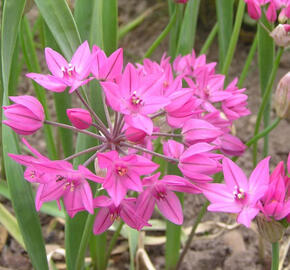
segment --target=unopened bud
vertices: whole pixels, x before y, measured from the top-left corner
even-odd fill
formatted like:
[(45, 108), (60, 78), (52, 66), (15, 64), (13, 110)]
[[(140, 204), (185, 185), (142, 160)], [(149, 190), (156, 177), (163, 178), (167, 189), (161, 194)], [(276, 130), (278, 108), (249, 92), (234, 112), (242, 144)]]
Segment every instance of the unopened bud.
[(282, 239), (285, 229), (283, 225), (280, 222), (273, 220), (268, 221), (265, 216), (260, 214), (256, 217), (258, 228), (258, 230), (261, 236), (270, 242), (273, 243), (277, 242)]
[(281, 118), (290, 119), (290, 72), (288, 72), (280, 81), (277, 87), (275, 94), (275, 107), (277, 115)]
[(73, 126), (79, 129), (86, 129), (90, 127), (92, 123), (92, 119), (90, 114), (87, 110), (80, 108), (73, 108), (71, 109), (67, 109), (67, 115), (69, 119)]
[(188, 1), (189, 0), (175, 0), (176, 3), (186, 4)]
[(279, 24), (271, 33), (270, 35), (274, 40), (277, 45), (281, 47), (286, 47), (290, 46), (290, 44), (289, 25), (285, 24)]

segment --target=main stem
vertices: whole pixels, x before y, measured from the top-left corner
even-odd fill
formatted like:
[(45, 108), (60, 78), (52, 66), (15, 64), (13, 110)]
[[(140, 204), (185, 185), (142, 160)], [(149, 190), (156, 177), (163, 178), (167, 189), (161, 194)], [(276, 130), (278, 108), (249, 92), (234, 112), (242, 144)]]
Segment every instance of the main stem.
[(274, 242), (276, 243), (272, 243), (272, 259), (271, 270), (279, 270), (279, 242)]

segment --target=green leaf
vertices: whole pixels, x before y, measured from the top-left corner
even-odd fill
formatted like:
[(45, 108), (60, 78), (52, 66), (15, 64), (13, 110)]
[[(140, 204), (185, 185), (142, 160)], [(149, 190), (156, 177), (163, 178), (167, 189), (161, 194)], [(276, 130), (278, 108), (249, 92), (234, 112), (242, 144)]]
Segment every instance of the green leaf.
[(12, 237), (25, 249), (25, 247), (24, 242), (16, 219), (0, 202), (0, 222), (7, 230)]
[(185, 9), (184, 16), (181, 27), (177, 46), (177, 54), (181, 54), (183, 55), (191, 53), (194, 46), (195, 36), (197, 24), (198, 14), (199, 12), (200, 0), (189, 0), (187, 4)]
[[(3, 153), (6, 175), (10, 192), (11, 193), (12, 203), (19, 226), (28, 254), (35, 269), (48, 269), (47, 261), (39, 219), (35, 210), (34, 201), (32, 195), (32, 190), (30, 184), (24, 180), (22, 167), (7, 157), (7, 153), (18, 153), (18, 143), (16, 136), (10, 128), (2, 124)], [(8, 96), (9, 82), (13, 55), (20, 23), (25, 4), (25, 0), (9, 0), (4, 3), (1, 34), (1, 52), (2, 78), (4, 91), (3, 98), (3, 105), (9, 105)]]
[(93, 6), (95, 1), (89, 0), (76, 0), (74, 10), (74, 16), (82, 41), (87, 40), (89, 40), (90, 31), (91, 27), (91, 21), (93, 10)]
[(106, 54), (110, 54), (114, 52), (117, 48), (117, 44), (118, 22), (118, 1), (116, 0), (109, 0), (111, 1), (105, 0), (107, 1), (103, 1), (103, 10), (102, 14), (103, 20), (103, 37), (104, 49), (106, 53)]
[(216, 7), (218, 23), (218, 30), (219, 52), (219, 64), (221, 68), (223, 65), (224, 60), (226, 56), (230, 41), (232, 33), (233, 17), (233, 7), (234, 1), (232, 0), (216, 0)]
[(90, 36), (89, 41), (91, 46), (94, 44), (98, 46), (103, 49), (104, 48), (103, 31), (103, 12), (102, 14), (103, 8), (103, 0), (97, 0), (99, 1), (94, 1), (92, 18), (91, 23)]
[(38, 7), (40, 12), (52, 34), (57, 42), (58, 45), (67, 59), (70, 59), (77, 48), (81, 42), (80, 36), (70, 9), (66, 0), (35, 0), (35, 2)]

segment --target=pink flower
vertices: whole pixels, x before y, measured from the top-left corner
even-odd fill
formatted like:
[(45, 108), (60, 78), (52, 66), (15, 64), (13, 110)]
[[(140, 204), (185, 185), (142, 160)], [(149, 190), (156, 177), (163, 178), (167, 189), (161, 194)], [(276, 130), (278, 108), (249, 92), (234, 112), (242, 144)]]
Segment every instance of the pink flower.
[(179, 225), (183, 223), (183, 218), (182, 207), (178, 198), (173, 191), (185, 192), (190, 193), (200, 193), (200, 190), (192, 184), (187, 180), (181, 177), (173, 175), (168, 175), (164, 176), (162, 180), (158, 180), (160, 173), (154, 175), (143, 179), (143, 184), (145, 189), (138, 197), (136, 205), (137, 213), (138, 215), (142, 216), (144, 220), (149, 220), (154, 210), (155, 203), (162, 214), (170, 221), (174, 223)]
[(230, 134), (224, 134), (224, 135), (220, 137), (212, 143), (218, 146), (222, 153), (232, 156), (241, 156), (244, 152), (246, 148), (246, 147), (239, 138)]
[(218, 128), (206, 121), (201, 119), (192, 119), (187, 121), (186, 121), (182, 129), (182, 133), (184, 137), (185, 142), (191, 145), (200, 142), (205, 142), (209, 143), (213, 141), (220, 136), (224, 134), (225, 133)]
[(54, 92), (63, 92), (67, 87), (71, 87), (69, 91), (71, 93), (81, 86), (85, 84), (94, 78), (86, 79), (90, 73), (91, 63), (92, 59), (90, 49), (87, 40), (79, 46), (69, 63), (57, 52), (49, 48), (45, 48), (45, 55), (48, 68), (53, 75), (45, 75), (41, 74), (31, 73), (26, 74), (26, 76), (32, 79), (45, 88)]
[(180, 157), (178, 166), (184, 176), (188, 177), (190, 179), (194, 182), (198, 183), (202, 183), (207, 182), (213, 180), (207, 175), (215, 174), (221, 170), (221, 165), (219, 161), (223, 156), (219, 154), (212, 153), (211, 151), (216, 149), (216, 147), (205, 143), (196, 143), (184, 151)]
[(103, 179), (95, 175), (86, 168), (80, 165), (77, 170), (74, 170), (72, 164), (66, 161), (60, 160), (52, 161), (41, 155), (38, 151), (31, 147), (24, 138), (23, 142), (36, 157), (21, 155), (9, 154), (10, 157), (17, 162), (27, 167), (24, 176), (27, 181), (39, 183), (35, 200), (36, 209), (39, 211), (43, 203), (48, 201), (57, 200), (60, 208), (59, 200), (62, 198), (67, 212), (72, 217), (83, 208), (92, 214), (93, 214), (93, 199), (91, 190), (86, 178), (98, 183), (102, 183)]
[(269, 162), (270, 156), (259, 162), (259, 163), (252, 173), (248, 181), (242, 170), (233, 162), (227, 158), (223, 158), (223, 169), (225, 184), (207, 184), (203, 186), (203, 193), (211, 203), (208, 208), (209, 211), (220, 212), (238, 213), (237, 222), (246, 226), (249, 227), (252, 219), (258, 214), (259, 210), (257, 203), (264, 195), (267, 191), (269, 180)]
[(98, 47), (95, 44), (93, 47), (93, 51), (91, 71), (96, 78), (96, 79), (101, 80), (107, 80), (111, 81), (121, 76), (121, 74), (123, 66), (123, 49), (121, 48), (117, 50), (108, 57), (106, 55), (103, 50), (102, 50)]
[(184, 151), (184, 145), (181, 143), (177, 142), (173, 140), (168, 140), (168, 141), (163, 143), (163, 151), (165, 155), (170, 157), (172, 158), (179, 159), (180, 157)]
[(248, 13), (252, 19), (257, 20), (261, 17), (261, 11), (260, 4), (258, 0), (245, 0), (245, 1), (247, 4)]
[(151, 135), (153, 131), (153, 122), (148, 116), (148, 114), (153, 114), (168, 104), (169, 102), (168, 98), (162, 96), (161, 93), (163, 78), (160, 74), (149, 75), (144, 77), (138, 74), (137, 70), (132, 64), (128, 64), (125, 69), (120, 84), (116, 84), (111, 82), (102, 82), (101, 84), (105, 92), (108, 103), (112, 108), (114, 110), (125, 114), (125, 121), (127, 125), (144, 131), (149, 135)]
[(156, 170), (160, 166), (145, 158), (138, 155), (131, 155), (125, 156), (120, 158), (118, 152), (114, 151), (103, 153), (98, 153), (98, 161), (99, 167), (103, 169), (107, 169), (107, 175), (104, 182), (103, 186), (111, 197), (116, 206), (119, 206), (121, 202), (124, 198), (128, 189), (140, 192), (143, 190), (141, 181), (140, 176), (149, 174)]
[(86, 129), (90, 127), (92, 123), (92, 118), (89, 112), (89, 111), (86, 110), (81, 108), (71, 108), (73, 109), (68, 109), (66, 110), (67, 114), (68, 117), (73, 126), (79, 129)]
[(143, 218), (136, 213), (135, 198), (127, 198), (122, 200), (118, 206), (115, 205), (111, 198), (104, 196), (99, 196), (94, 199), (94, 207), (99, 207), (101, 208), (97, 214), (95, 220), (94, 224), (93, 229), (94, 234), (100, 234), (107, 230), (114, 222), (117, 218), (117, 221), (120, 217), (126, 224), (132, 228), (139, 230), (146, 226), (151, 226), (147, 222), (143, 220)]
[(45, 117), (43, 108), (40, 102), (35, 98), (31, 96), (25, 95), (21, 96), (9, 97), (15, 104), (8, 106), (3, 106), (4, 114), (8, 120), (4, 120), (3, 123), (13, 129), (17, 133), (21, 135), (30, 135), (34, 133), (43, 126), (43, 122)]
[(271, 217), (276, 220), (280, 220), (286, 217), (290, 214), (289, 186), (290, 182), (290, 178), (285, 175), (285, 171), (283, 162), (281, 161), (277, 166), (272, 173), (270, 177), (269, 187), (265, 195), (261, 200), (261, 204), (260, 206), (261, 210), (268, 219)]

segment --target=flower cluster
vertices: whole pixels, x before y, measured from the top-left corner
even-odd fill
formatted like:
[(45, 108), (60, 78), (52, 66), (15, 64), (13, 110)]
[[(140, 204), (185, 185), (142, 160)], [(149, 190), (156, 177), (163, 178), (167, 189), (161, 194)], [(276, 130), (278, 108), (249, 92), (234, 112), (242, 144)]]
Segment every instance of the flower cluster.
[[(59, 126), (83, 133), (96, 139), (95, 146), (61, 160), (51, 160), (43, 156), (22, 139), (34, 156), (9, 154), (15, 161), (27, 167), (24, 177), (28, 181), (38, 183), (35, 208), (40, 209), (42, 203), (53, 200), (62, 201), (67, 212), (72, 217), (81, 210), (93, 213), (95, 208), (100, 209), (95, 218), (94, 233), (98, 234), (104, 232), (119, 216), (131, 227), (139, 230), (148, 224), (156, 205), (164, 217), (176, 224), (182, 224), (183, 220), (182, 207), (175, 192), (202, 193), (213, 203), (209, 210), (227, 209), (231, 212), (240, 213), (237, 221), (248, 226), (249, 222), (257, 213), (257, 203), (265, 194), (268, 184), (266, 169), (269, 160), (265, 160), (255, 170), (248, 183), (239, 168), (223, 155), (238, 156), (242, 154), (246, 147), (238, 138), (231, 133), (234, 121), (251, 113), (247, 108), (247, 95), (237, 87), (237, 78), (225, 87), (225, 76), (215, 72), (215, 63), (207, 63), (205, 55), (196, 56), (194, 51), (187, 56), (179, 56), (171, 63), (169, 58), (164, 55), (159, 63), (146, 59), (140, 64), (128, 63), (123, 69), (123, 53), (121, 48), (108, 57), (101, 49), (95, 46), (90, 50), (88, 43), (84, 42), (76, 51), (69, 63), (58, 53), (49, 48), (45, 50), (47, 65), (52, 74), (47, 75), (31, 73), (27, 75), (48, 90), (61, 93), (67, 89), (81, 100), (85, 108), (71, 108), (66, 111), (72, 126), (45, 120), (42, 106), (35, 98), (26, 96), (10, 98), (17, 104), (4, 107), (4, 113), (8, 120), (4, 122), (21, 135), (32, 134), (44, 124)], [(107, 126), (100, 119), (78, 89), (94, 79), (98, 80), (102, 88), (103, 100)], [(169, 162), (169, 166), (177, 166), (182, 176), (172, 175), (160, 175), (156, 158), (162, 158)], [(93, 152), (92, 156), (75, 170), (69, 161), (77, 156)], [(212, 183), (212, 176), (224, 169), (226, 185)], [(98, 183), (98, 190), (103, 190), (101, 195), (95, 196), (87, 180)], [(85, 167), (95, 160), (96, 175)], [(97, 132), (85, 130), (91, 126), (95, 127)], [(265, 177), (256, 176), (263, 171)], [(236, 172), (242, 180), (234, 178)]]
[(271, 22), (275, 22), (277, 18), (277, 11), (281, 10), (280, 11), (279, 17), (279, 21), (284, 23), (286, 20), (290, 18), (290, 1), (288, 0), (245, 0), (250, 17), (254, 19), (254, 20), (258, 20), (261, 16), (262, 13), (261, 8), (265, 6), (266, 8), (266, 14), (267, 20)]

